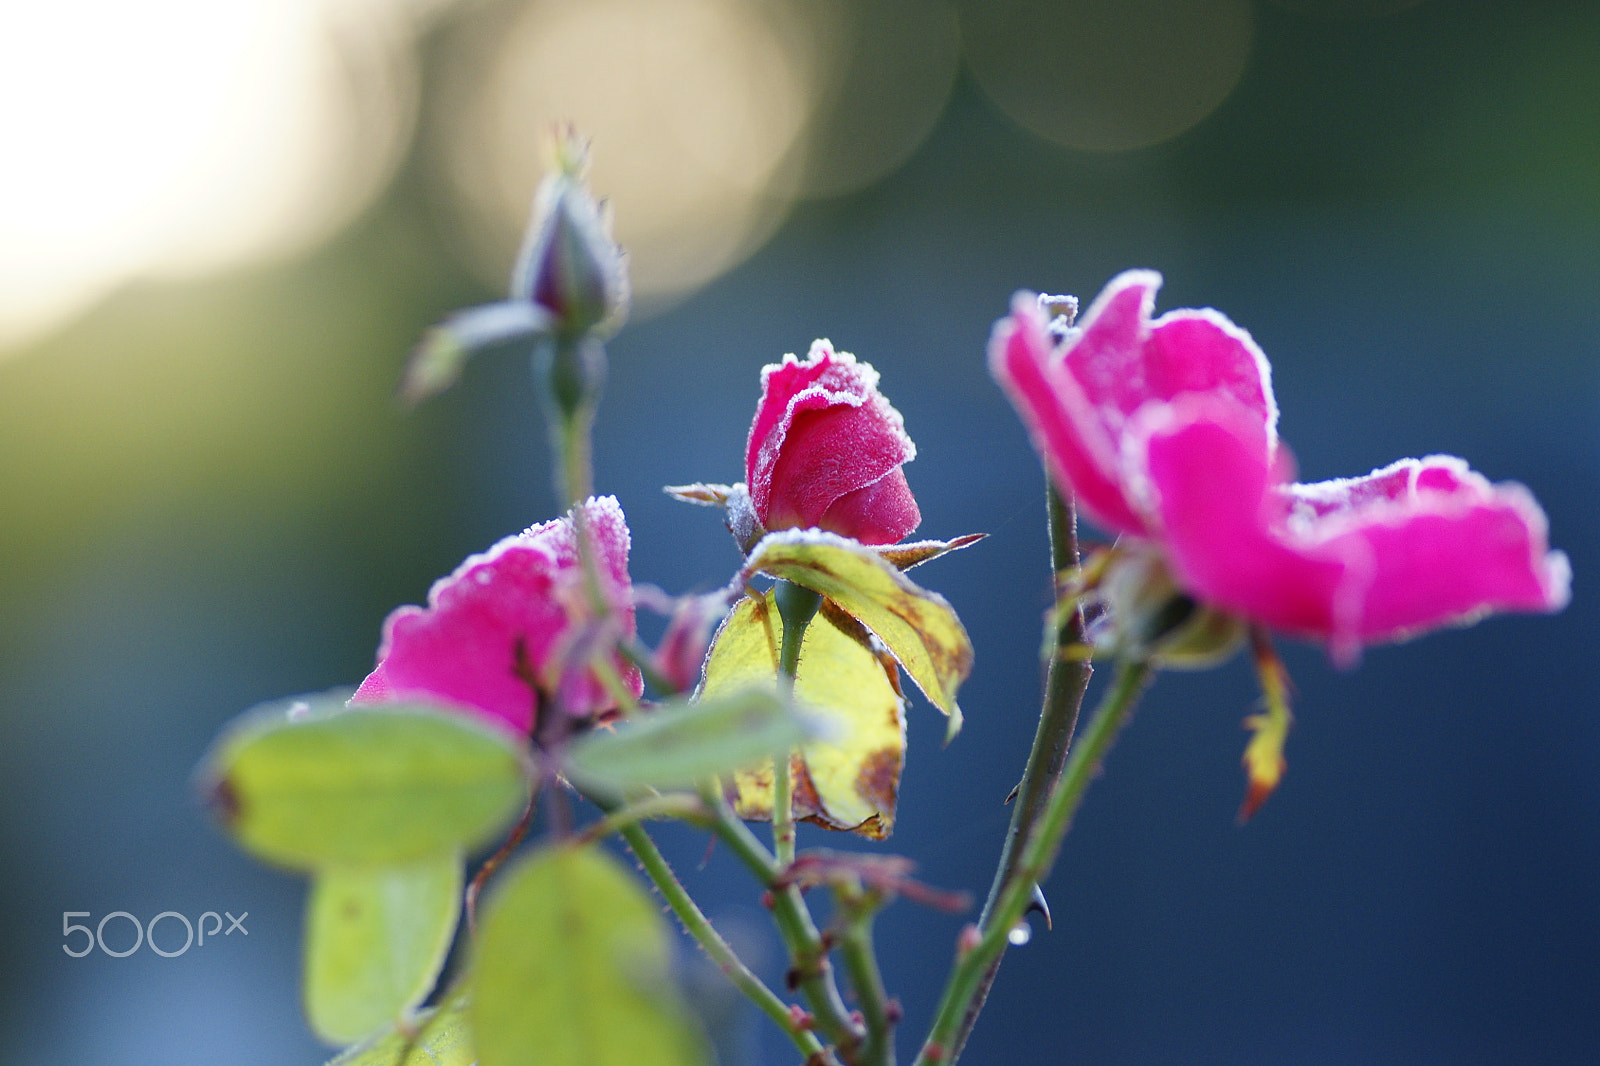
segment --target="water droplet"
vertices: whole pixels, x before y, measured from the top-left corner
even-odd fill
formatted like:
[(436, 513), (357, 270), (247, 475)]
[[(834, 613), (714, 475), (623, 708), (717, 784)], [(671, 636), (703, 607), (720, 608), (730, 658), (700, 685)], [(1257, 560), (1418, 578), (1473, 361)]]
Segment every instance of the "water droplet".
[(1024, 920), (1019, 922), (1008, 932), (1007, 939), (1012, 946), (1023, 946), (1030, 942), (1032, 935), (1031, 925)]

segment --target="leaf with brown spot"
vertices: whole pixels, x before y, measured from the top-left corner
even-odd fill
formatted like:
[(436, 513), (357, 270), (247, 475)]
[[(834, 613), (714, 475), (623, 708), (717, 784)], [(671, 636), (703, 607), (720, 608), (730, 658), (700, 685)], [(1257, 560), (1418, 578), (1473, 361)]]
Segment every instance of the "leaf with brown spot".
[(944, 598), (913, 583), (879, 552), (858, 542), (817, 530), (786, 530), (767, 535), (752, 548), (743, 573), (764, 572), (821, 593), (866, 627), (883, 643), (933, 704), (950, 717), (947, 740), (960, 730), (961, 716), (956, 700), (957, 690), (972, 669), (972, 645), (955, 611)]
[(875, 546), (871, 549), (900, 570), (904, 571), (953, 551), (967, 547), (989, 536), (981, 533), (961, 536), (948, 541), (931, 540), (882, 546)]
[[(866, 629), (837, 606), (826, 602), (808, 627), (802, 644), (795, 686), (795, 703), (821, 720), (823, 736), (802, 742), (791, 758), (793, 816), (833, 829), (850, 830), (877, 840), (891, 832), (905, 742), (903, 704), (883, 661), (879, 658)], [(776, 687), (782, 624), (770, 592), (761, 598), (747, 597), (737, 604), (715, 636), (698, 698), (709, 699), (758, 684)], [(770, 760), (733, 776), (734, 805), (741, 818), (769, 821), (772, 815), (772, 765)]]
[(313, 870), (330, 864), (371, 865), (402, 863), (446, 852), (469, 851), (493, 839), (525, 804), (528, 794), (518, 740), (457, 710), (415, 701), (349, 707), (343, 691), (271, 703), (239, 718), (216, 741), (199, 771), (199, 786), (236, 840), (258, 858), (296, 869)]

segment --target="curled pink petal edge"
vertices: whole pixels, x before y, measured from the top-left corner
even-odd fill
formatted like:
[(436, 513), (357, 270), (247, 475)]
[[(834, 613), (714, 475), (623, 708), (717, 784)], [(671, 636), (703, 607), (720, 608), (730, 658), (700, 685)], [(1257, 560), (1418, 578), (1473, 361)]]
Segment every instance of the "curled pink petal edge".
[(1283, 631), (1325, 641), (1335, 662), (1350, 664), (1365, 645), (1406, 639), (1441, 626), (1466, 624), (1500, 610), (1555, 612), (1570, 598), (1570, 564), (1563, 553), (1548, 549), (1546, 517), (1528, 490), (1516, 483), (1493, 484), (1453, 456), (1401, 460), (1361, 477), (1304, 485), (1288, 484), (1260, 446), (1249, 420), (1220, 402), (1191, 396), (1172, 404), (1153, 404), (1139, 414), (1130, 454), (1142, 495), (1162, 524), (1158, 536), (1182, 586), (1203, 600)]
[(1163, 279), (1155, 270), (1128, 270), (1112, 279), (1058, 345), (1052, 339), (1037, 296), (1025, 291), (1014, 295), (1011, 316), (997, 324), (989, 348), (990, 369), (1014, 403), (1054, 478), (1072, 488), (1081, 507), (1099, 524), (1114, 532), (1147, 533), (1150, 529), (1137, 501), (1128, 495), (1121, 467), (1128, 422), (1146, 403), (1191, 394), (1224, 396), (1255, 415), (1262, 426), (1269, 455), (1276, 451), (1278, 414), (1268, 361), (1249, 333), (1213, 309), (1179, 309), (1152, 320), (1155, 298)]

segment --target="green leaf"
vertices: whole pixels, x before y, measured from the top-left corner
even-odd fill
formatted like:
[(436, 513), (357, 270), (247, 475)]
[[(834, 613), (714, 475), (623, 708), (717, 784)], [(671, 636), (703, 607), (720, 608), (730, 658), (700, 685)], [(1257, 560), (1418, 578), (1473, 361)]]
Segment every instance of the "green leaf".
[(394, 866), (329, 866), (315, 874), (306, 913), (304, 995), (307, 1014), (313, 1031), (328, 1043), (347, 1044), (407, 1015), (431, 991), (452, 941), (462, 904), (464, 865), (459, 853), (448, 853)]
[(505, 878), (480, 919), (470, 1017), (481, 1066), (684, 1066), (706, 1062), (704, 1047), (668, 977), (668, 932), (657, 905), (640, 885), (602, 850), (559, 846), (536, 852)]
[(786, 530), (767, 535), (751, 550), (744, 571), (761, 571), (821, 593), (863, 624), (881, 640), (933, 704), (950, 717), (947, 739), (958, 731), (962, 720), (956, 700), (957, 689), (971, 671), (973, 655), (971, 643), (953, 608), (941, 596), (918, 587), (875, 550), (848, 539), (817, 530)]
[[(804, 633), (794, 691), (796, 702), (831, 726), (826, 736), (805, 741), (791, 757), (793, 816), (833, 829), (853, 831), (874, 839), (885, 838), (892, 829), (905, 745), (904, 705), (896, 685), (898, 667), (875, 649), (864, 627), (833, 604), (825, 602)], [(718, 630), (708, 657), (700, 698), (714, 699), (758, 685), (775, 690), (783, 625), (771, 591), (762, 598), (743, 598)], [(771, 757), (734, 776), (736, 812), (745, 819), (771, 820), (774, 797)], [(763, 754), (782, 749), (770, 746)]]
[(467, 1017), (468, 996), (458, 993), (437, 1009), (431, 1008), (418, 1012), (413, 1021), (415, 1028), (410, 1036), (394, 1027), (346, 1050), (325, 1066), (473, 1066), (477, 1061)]
[(444, 322), (429, 329), (409, 359), (400, 388), (400, 399), (406, 405), (413, 406), (425, 399), (448, 388), (457, 380), (466, 361), (474, 353), (493, 346), (538, 335), (550, 327), (549, 314), (531, 301), (510, 301), (476, 307), (454, 314)]
[(460, 713), (410, 702), (345, 708), (340, 695), (318, 695), (269, 707), (244, 716), (217, 741), (201, 768), (202, 788), (230, 831), (246, 849), (265, 860), (302, 870), (324, 865), (393, 863), (453, 851), (469, 851), (492, 838), (524, 806), (527, 795), (521, 755), (511, 738)]
[(647, 788), (689, 787), (710, 778), (752, 766), (775, 751), (792, 748), (814, 732), (786, 701), (780, 699), (772, 685), (739, 690), (696, 703), (676, 699), (619, 724), (614, 733), (594, 732), (573, 745), (563, 769), (585, 788), (619, 796)]

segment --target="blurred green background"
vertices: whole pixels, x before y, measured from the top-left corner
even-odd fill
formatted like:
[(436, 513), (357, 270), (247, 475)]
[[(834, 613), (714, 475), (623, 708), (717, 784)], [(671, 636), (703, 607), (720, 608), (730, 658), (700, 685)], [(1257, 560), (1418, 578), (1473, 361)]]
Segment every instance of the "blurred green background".
[[(713, 514), (662, 497), (661, 484), (737, 478), (762, 366), (822, 335), (876, 365), (920, 452), (907, 471), (930, 537), (989, 531), (989, 541), (918, 572), (959, 608), (978, 647), (963, 736), (943, 750), (937, 713), (915, 700), (895, 849), (938, 886), (985, 891), (1037, 710), (1039, 624), (1048, 594), (1039, 465), (982, 363), (988, 329), (1018, 287), (1091, 296), (1119, 269), (1148, 265), (1166, 273), (1160, 308), (1215, 305), (1252, 332), (1272, 360), (1284, 432), (1307, 479), (1357, 474), (1405, 455), (1452, 452), (1535, 491), (1576, 571), (1574, 604), (1556, 618), (1504, 619), (1369, 653), (1355, 672), (1334, 671), (1316, 648), (1285, 648), (1299, 690), (1286, 784), (1252, 824), (1235, 828), (1243, 716), (1257, 696), (1248, 666), (1160, 679), (1085, 805), (1049, 890), (1057, 927), (1012, 953), (964, 1062), (1589, 1063), (1600, 1059), (1600, 726), (1591, 647), (1600, 622), (1586, 585), (1600, 558), (1600, 6), (1590, 3), (1310, 0), (902, 2), (895, 0), (304, 1), (215, 4), (162, 0), (132, 8), (10, 4), (0, 26), (0, 845), (8, 861), (0, 920), (0, 1058), (21, 1063), (320, 1063), (296, 1006), (301, 882), (250, 863), (206, 823), (188, 778), (216, 729), (256, 701), (358, 681), (370, 667), (383, 617), (474, 551), (554, 512), (543, 428), (524, 361), (510, 354), (473, 363), (457, 389), (407, 415), (391, 399), (407, 351), (427, 324), (500, 292), (536, 178), (538, 136), (554, 118), (572, 118), (595, 139), (595, 188), (611, 196), (639, 289), (634, 320), (614, 342), (596, 452), (597, 480), (629, 513), (635, 579), (678, 592), (721, 584), (738, 556)], [(61, 913), (249, 911), (248, 930), (174, 957), (63, 954)], [(961, 921), (898, 903), (878, 925), (888, 983), (906, 1007), (905, 1054), (926, 1025)], [(752, 890), (696, 833), (665, 834), (680, 868), (767, 973), (780, 966)], [(793, 1055), (684, 950), (683, 965), (729, 1062), (790, 1062)], [(869, 847), (812, 831), (801, 844)]]

